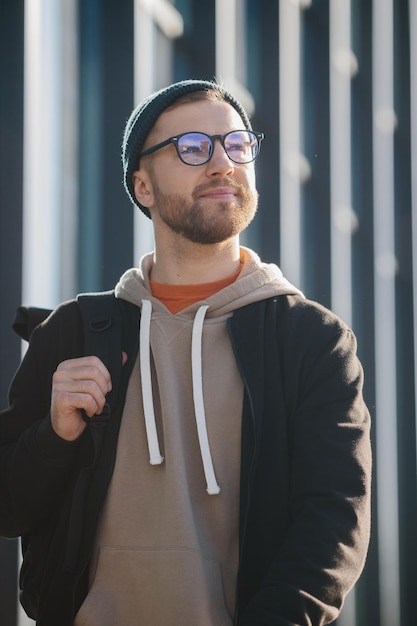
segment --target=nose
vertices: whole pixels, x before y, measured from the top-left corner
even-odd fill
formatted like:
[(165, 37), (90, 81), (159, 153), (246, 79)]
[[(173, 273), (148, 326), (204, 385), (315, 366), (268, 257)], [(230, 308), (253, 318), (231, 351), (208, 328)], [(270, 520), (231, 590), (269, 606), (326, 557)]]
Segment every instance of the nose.
[(233, 174), (235, 168), (235, 164), (229, 158), (221, 142), (217, 137), (214, 141), (213, 152), (211, 159), (207, 162), (207, 176), (225, 176)]

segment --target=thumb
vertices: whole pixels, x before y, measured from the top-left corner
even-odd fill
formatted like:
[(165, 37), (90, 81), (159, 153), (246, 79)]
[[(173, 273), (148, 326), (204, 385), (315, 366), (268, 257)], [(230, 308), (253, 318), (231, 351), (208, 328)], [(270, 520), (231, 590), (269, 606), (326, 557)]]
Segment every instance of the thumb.
[(128, 355), (123, 350), (122, 352), (122, 366), (124, 366), (128, 359)]

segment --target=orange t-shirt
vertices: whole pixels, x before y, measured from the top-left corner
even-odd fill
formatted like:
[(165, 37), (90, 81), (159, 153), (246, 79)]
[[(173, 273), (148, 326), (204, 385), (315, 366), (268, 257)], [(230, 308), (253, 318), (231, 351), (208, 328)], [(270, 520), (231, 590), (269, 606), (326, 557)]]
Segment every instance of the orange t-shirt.
[(196, 302), (207, 298), (217, 292), (233, 283), (240, 273), (240, 267), (237, 272), (225, 278), (218, 281), (200, 284), (186, 285), (179, 285), (165, 284), (153, 281), (150, 281), (152, 295), (162, 302), (172, 314), (175, 314)]

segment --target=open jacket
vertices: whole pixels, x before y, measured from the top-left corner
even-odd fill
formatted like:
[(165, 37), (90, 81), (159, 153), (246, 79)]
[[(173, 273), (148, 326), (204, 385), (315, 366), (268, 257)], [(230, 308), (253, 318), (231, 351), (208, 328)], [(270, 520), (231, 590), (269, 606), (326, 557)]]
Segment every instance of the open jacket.
[[(363, 372), (356, 354), (356, 340), (351, 330), (328, 310), (297, 295), (282, 295), (237, 309), (228, 321), (228, 330), (245, 389), (242, 419), (240, 515), (240, 550), (235, 624), (242, 626), (321, 626), (335, 620), (346, 596), (363, 569), (369, 540), (371, 451), (369, 437), (370, 419), (362, 397)], [(60, 361), (84, 355), (83, 329), (76, 301), (61, 305), (33, 334), (28, 350), (10, 389), (10, 407), (0, 415), (0, 534), (10, 537), (23, 536), (24, 560), (21, 574), (22, 604), (40, 626), (70, 626), (86, 594), (86, 575), (100, 512), (113, 471), (119, 426), (130, 372), (129, 366), (124, 366), (119, 396), (113, 407), (111, 420), (104, 430), (101, 451), (94, 463), (93, 439), (89, 428), (76, 442), (66, 442), (55, 435), (50, 424), (49, 413), (52, 375)], [(128, 363), (133, 364), (138, 348), (138, 336), (131, 321), (139, 316), (139, 308), (123, 301), (121, 305), (125, 326), (122, 349), (129, 355)]]

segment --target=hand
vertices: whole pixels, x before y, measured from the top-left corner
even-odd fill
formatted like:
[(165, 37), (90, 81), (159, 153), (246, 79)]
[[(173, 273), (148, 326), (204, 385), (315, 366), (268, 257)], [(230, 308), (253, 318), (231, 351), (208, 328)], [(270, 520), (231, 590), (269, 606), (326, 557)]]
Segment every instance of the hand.
[[(106, 394), (112, 389), (110, 373), (99, 358), (95, 355), (62, 361), (53, 375), (52, 384), (51, 409), (51, 418), (52, 426), (57, 435), (68, 441), (73, 441), (81, 435), (87, 425), (83, 417), (82, 410), (89, 418), (102, 412), (106, 399)], [(122, 365), (127, 361), (127, 355), (123, 352), (122, 359)]]

